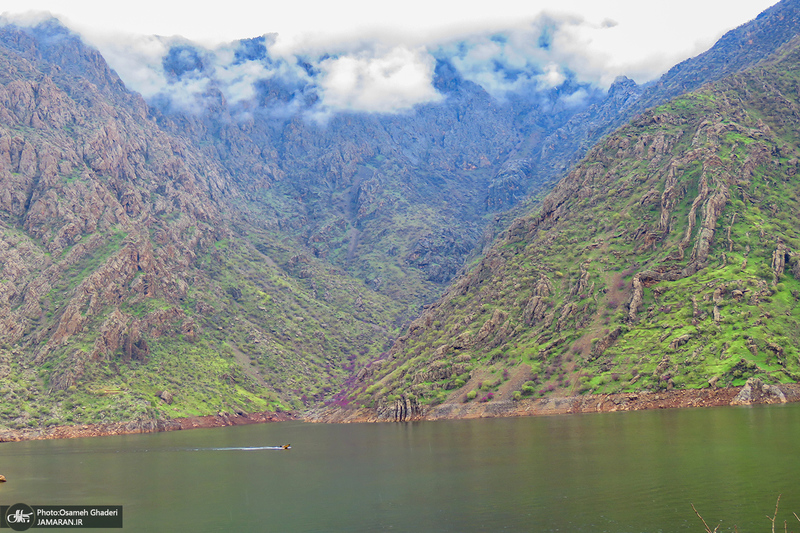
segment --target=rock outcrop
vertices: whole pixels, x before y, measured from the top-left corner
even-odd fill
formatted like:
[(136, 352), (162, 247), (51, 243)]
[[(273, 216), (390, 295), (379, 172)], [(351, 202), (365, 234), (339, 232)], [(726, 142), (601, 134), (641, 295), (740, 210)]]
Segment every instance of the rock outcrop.
[(747, 405), (767, 403), (787, 403), (786, 396), (779, 386), (766, 384), (757, 378), (750, 378), (731, 402), (731, 405)]

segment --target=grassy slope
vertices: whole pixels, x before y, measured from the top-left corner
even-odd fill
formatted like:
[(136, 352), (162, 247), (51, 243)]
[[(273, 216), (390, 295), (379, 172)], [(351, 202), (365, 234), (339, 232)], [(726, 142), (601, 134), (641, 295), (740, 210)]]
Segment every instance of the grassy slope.
[(798, 357), (800, 274), (797, 264), (800, 239), (795, 222), (800, 209), (797, 169), (800, 147), (798, 136), (798, 48), (789, 46), (772, 61), (650, 111), (608, 137), (544, 201), (539, 211), (514, 223), (502, 240), (398, 341), (389, 358), (374, 362), (350, 394), (369, 406), (389, 402), (402, 395), (429, 404), (522, 396), (708, 386), (709, 380), (720, 385), (737, 385), (753, 374), (771, 382), (794, 381), (800, 374)]
[[(182, 300), (158, 295), (147, 297), (129, 293), (118, 305), (106, 305), (93, 311), (89, 321), (66, 342), (38, 361), (24, 344), (56, 325), (60, 315), (79, 289), (80, 281), (121, 247), (113, 234), (103, 246), (70, 267), (76, 273), (62, 286), (55, 287), (40, 300), (45, 313), (30, 324), (30, 333), (18, 344), (0, 347), (0, 399), (0, 424), (13, 428), (58, 424), (175, 417), (224, 412), (251, 412), (304, 407), (330, 398), (355, 367), (389, 349), (390, 327), (385, 318), (398, 315), (395, 303), (370, 291), (344, 274), (306, 258), (298, 261), (304, 271), (298, 279), (290, 276), (296, 251), (272, 245), (270, 258), (256, 248), (269, 249), (264, 239), (250, 233), (249, 239), (234, 236), (215, 242), (186, 274), (192, 283)], [(163, 315), (159, 328), (143, 334), (150, 352), (143, 358), (126, 358), (122, 348), (94, 360), (90, 355), (108, 316), (117, 312), (128, 323)], [(64, 391), (52, 386), (52, 379), (77, 365), (81, 365), (84, 375)], [(173, 404), (166, 404), (154, 396), (164, 389), (174, 394)], [(16, 230), (18, 242), (36, 249), (36, 245)], [(191, 339), (185, 330), (187, 321), (195, 326)]]

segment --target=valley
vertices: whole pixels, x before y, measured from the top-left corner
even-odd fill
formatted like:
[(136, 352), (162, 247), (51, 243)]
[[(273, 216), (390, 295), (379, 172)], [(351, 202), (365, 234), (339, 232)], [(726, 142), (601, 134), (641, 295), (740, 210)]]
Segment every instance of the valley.
[[(9, 432), (47, 432), (48, 428), (125, 423), (133, 432), (203, 415), (227, 419), (258, 413), (323, 419), (367, 412), (386, 420), (401, 408), (414, 413), (515, 411), (568, 398), (588, 405), (609, 395), (710, 394), (726, 398), (747, 383), (779, 388), (790, 402), (800, 373), (800, 236), (797, 232), (799, 138), (797, 118), (800, 4), (786, 0), (726, 35), (711, 49), (641, 86), (621, 76), (605, 91), (568, 76), (561, 84), (499, 99), (462, 75), (454, 58), (436, 56), (433, 84), (441, 98), (401, 113), (338, 112), (317, 121), (313, 86), (277, 77), (261, 80), (251, 101), (229, 101), (211, 70), (210, 52), (184, 45), (164, 60), (172, 84), (207, 80), (200, 112), (163, 97), (148, 100), (129, 90), (96, 49), (54, 20), (31, 27), (0, 26), (0, 427)], [(237, 65), (277, 65), (266, 38), (237, 42)]]

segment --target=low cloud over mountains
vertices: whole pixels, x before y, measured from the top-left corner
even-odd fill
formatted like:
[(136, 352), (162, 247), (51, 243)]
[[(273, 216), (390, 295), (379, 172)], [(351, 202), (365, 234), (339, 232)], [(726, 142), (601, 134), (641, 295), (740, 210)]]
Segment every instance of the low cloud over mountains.
[[(183, 38), (124, 34), (103, 34), (81, 31), (83, 38), (98, 48), (130, 89), (140, 92), (150, 103), (181, 112), (195, 112), (207, 108), (210, 89), (221, 92), (228, 104), (247, 106), (259, 99), (259, 84), (269, 83), (272, 94), (267, 108), (277, 114), (304, 113), (320, 121), (337, 112), (402, 113), (417, 105), (439, 102), (444, 96), (433, 86), (437, 61), (451, 62), (462, 78), (475, 83), (497, 99), (560, 88), (565, 105), (581, 105), (586, 98), (585, 85), (606, 90), (618, 75), (628, 75), (640, 83), (654, 78), (675, 61), (676, 57), (640, 57), (632, 51), (623, 57), (609, 53), (609, 43), (620, 39), (620, 26), (613, 18), (590, 15), (591, 19), (564, 13), (545, 13), (514, 23), (486, 22), (482, 29), (477, 25), (416, 34), (388, 33), (381, 35), (363, 33), (337, 39), (309, 36), (301, 38), (271, 34), (221, 45), (197, 44)], [(19, 24), (42, 22), (42, 15), (27, 15), (4, 19)]]

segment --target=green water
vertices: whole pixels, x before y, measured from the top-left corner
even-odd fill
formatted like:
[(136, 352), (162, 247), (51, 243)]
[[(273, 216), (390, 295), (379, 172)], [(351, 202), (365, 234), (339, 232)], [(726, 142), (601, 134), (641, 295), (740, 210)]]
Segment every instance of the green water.
[[(243, 531), (272, 532), (497, 532), (640, 532), (705, 531), (689, 505), (693, 503), (713, 529), (722, 520), (719, 531), (769, 532), (777, 495), (783, 494), (776, 529), (800, 530), (792, 511), (800, 512), (800, 404), (768, 407), (678, 410), (551, 417), (392, 424), (317, 425), (291, 422), (231, 428), (102, 438), (0, 444), (0, 471), (9, 481), (0, 486), (0, 504), (59, 505), (123, 505), (125, 532), (180, 532)], [(273, 446), (291, 442), (292, 450), (225, 450), (220, 448)]]

